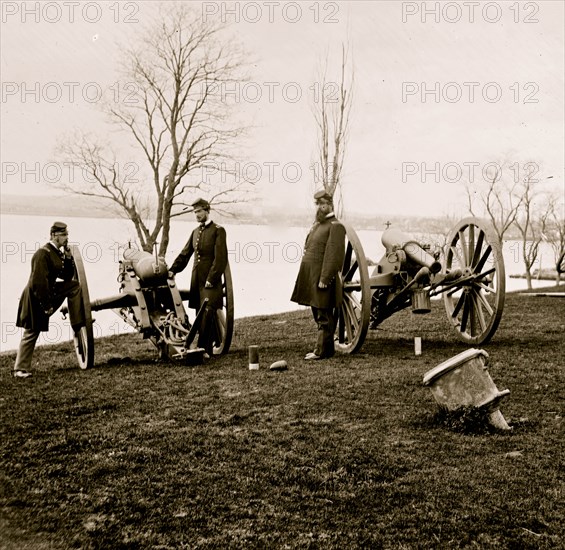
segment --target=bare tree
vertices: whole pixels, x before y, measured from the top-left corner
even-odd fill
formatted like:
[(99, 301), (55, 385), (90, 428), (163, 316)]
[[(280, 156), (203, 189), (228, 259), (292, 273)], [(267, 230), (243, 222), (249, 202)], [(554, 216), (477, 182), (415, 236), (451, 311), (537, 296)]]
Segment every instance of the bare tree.
[(540, 244), (543, 238), (551, 209), (548, 205), (547, 199), (540, 190), (535, 187), (539, 180), (535, 179), (529, 174), (524, 180), (520, 187), (521, 199), (519, 209), (515, 218), (514, 223), (520, 233), (522, 241), (522, 257), (524, 262), (526, 273), (527, 288), (532, 290), (532, 268), (538, 257)]
[(81, 186), (63, 186), (66, 191), (86, 196), (102, 197), (111, 201), (133, 222), (142, 248), (149, 251), (160, 240), (159, 254), (164, 255), (168, 247), (171, 218), (181, 214), (198, 193), (204, 192), (215, 206), (235, 202), (245, 181), (222, 177), (222, 185), (207, 178), (214, 172), (234, 175), (233, 148), (244, 131), (243, 127), (230, 123), (231, 106), (225, 100), (225, 86), (235, 86), (244, 79), (242, 52), (221, 33), (226, 30), (216, 20), (206, 20), (184, 3), (175, 3), (160, 14), (160, 18), (148, 29), (143, 29), (138, 46), (123, 50), (122, 71), (126, 96), (123, 101), (107, 100), (104, 110), (110, 121), (128, 136), (144, 167), (140, 174), (148, 176), (142, 183), (123, 167), (128, 164), (119, 160), (116, 148), (85, 135), (70, 139), (60, 145), (59, 156), (87, 176)]
[(510, 228), (514, 222), (523, 198), (519, 192), (519, 180), (515, 178), (511, 180), (503, 176), (503, 170), (505, 163), (493, 163), (493, 169), (483, 183), (467, 183), (466, 188), (469, 212), (474, 216), (486, 216), (492, 224), (500, 243), (502, 243), (505, 234)]
[(554, 196), (550, 202), (549, 207), (549, 216), (547, 221), (545, 235), (553, 250), (556, 272), (556, 284), (560, 285), (561, 274), (565, 272), (565, 226), (564, 205), (560, 197)]
[(328, 82), (328, 62), (327, 58), (320, 72), (319, 82), (315, 84), (315, 90), (313, 112), (318, 131), (318, 144), (317, 159), (314, 166), (314, 176), (317, 181), (321, 181), (325, 190), (333, 197), (338, 215), (343, 213), (343, 188), (342, 173), (347, 143), (352, 101), (352, 91), (354, 79), (353, 68), (349, 73), (348, 68), (349, 61), (347, 48), (342, 43), (342, 52), (339, 78), (339, 82)]

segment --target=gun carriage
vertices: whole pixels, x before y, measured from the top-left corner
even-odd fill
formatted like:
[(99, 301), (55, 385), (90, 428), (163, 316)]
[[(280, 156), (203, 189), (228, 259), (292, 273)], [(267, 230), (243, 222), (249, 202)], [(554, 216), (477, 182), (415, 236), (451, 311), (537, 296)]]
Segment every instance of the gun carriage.
[[(191, 324), (183, 304), (189, 297), (189, 290), (178, 289), (174, 277), (170, 278), (164, 258), (154, 256), (147, 252), (129, 248), (124, 250), (123, 257), (119, 264), (118, 281), (120, 285), (118, 294), (98, 300), (90, 301), (87, 281), (83, 263), (78, 246), (72, 246), (71, 250), (75, 261), (75, 277), (81, 285), (86, 323), (74, 337), (75, 348), (80, 368), (86, 369), (94, 366), (94, 345), (92, 312), (111, 309), (129, 325), (154, 344), (162, 358), (183, 361), (202, 362), (204, 350), (195, 346), (194, 342), (207, 300), (202, 306)], [(233, 330), (234, 312), (233, 289), (229, 263), (222, 277), (222, 308), (217, 310), (213, 325), (214, 333), (214, 355), (226, 354), (230, 347)]]
[(430, 312), (430, 297), (442, 294), (448, 319), (462, 341), (473, 346), (488, 342), (495, 332), (502, 316), (505, 294), (505, 271), (501, 247), (491, 225), (470, 216), (464, 219), (453, 228), (448, 237), (444, 251), (432, 251), (429, 246), (420, 244), (395, 228), (387, 228), (381, 237), (386, 252), (369, 274), (369, 265), (360, 241), (353, 229), (346, 223), (346, 253), (340, 276), (342, 291), (341, 306), (336, 310), (337, 320), (336, 349), (345, 353), (353, 353), (361, 347), (369, 329), (376, 329), (380, 323), (398, 311), (411, 307), (413, 312), (421, 314)]

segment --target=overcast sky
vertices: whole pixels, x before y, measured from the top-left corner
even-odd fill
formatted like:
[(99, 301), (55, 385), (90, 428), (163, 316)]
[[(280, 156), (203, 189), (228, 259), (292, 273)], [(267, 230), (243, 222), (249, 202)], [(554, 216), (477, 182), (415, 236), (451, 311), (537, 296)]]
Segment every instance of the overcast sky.
[[(315, 184), (311, 167), (316, 146), (316, 132), (311, 106), (317, 91), (317, 66), (326, 57), (337, 70), (341, 44), (347, 41), (355, 73), (353, 111), (343, 177), (346, 209), (369, 213), (441, 215), (461, 212), (464, 204), (464, 183), (471, 177), (479, 181), (486, 164), (503, 160), (522, 176), (535, 162), (540, 178), (563, 192), (564, 140), (564, 4), (560, 1), (514, 2), (242, 2), (193, 2), (202, 17), (219, 18), (232, 23), (232, 32), (251, 54), (250, 81), (239, 90), (242, 115), (254, 128), (242, 152), (249, 163), (261, 167), (263, 176), (257, 185), (260, 202), (287, 208), (309, 205)], [(58, 137), (75, 129), (104, 132), (103, 119), (96, 102), (98, 90), (117, 84), (118, 43), (130, 41), (155, 17), (155, 2), (88, 2), (80, 4), (65, 2), (2, 2), (1, 65), (2, 78), (1, 135), (2, 193), (51, 194), (43, 176), (54, 177), (49, 165)]]

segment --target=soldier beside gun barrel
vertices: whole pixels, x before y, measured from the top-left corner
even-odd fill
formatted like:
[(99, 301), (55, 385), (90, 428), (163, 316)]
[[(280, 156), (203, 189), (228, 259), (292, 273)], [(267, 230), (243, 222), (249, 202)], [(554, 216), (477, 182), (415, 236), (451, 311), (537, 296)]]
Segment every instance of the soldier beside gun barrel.
[(217, 336), (214, 321), (215, 312), (222, 307), (222, 293), (221, 280), (227, 266), (228, 258), (225, 229), (209, 219), (210, 205), (205, 199), (199, 199), (192, 204), (196, 219), (200, 224), (192, 233), (184, 248), (175, 260), (169, 270), (169, 276), (172, 278), (186, 267), (190, 259), (194, 254), (194, 259), (191, 277), (189, 307), (199, 310), (204, 307), (203, 315), (201, 320), (197, 346), (205, 350), (204, 358), (209, 359), (213, 354), (213, 345)]

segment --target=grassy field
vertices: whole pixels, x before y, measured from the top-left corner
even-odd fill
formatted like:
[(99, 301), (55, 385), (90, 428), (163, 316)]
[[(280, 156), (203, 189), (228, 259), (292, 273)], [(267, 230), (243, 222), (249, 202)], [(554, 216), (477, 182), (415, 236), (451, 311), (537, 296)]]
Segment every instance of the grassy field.
[[(404, 311), (371, 332), (360, 353), (311, 364), (301, 359), (311, 349), (316, 328), (308, 311), (238, 320), (231, 353), (197, 368), (157, 363), (152, 345), (135, 334), (96, 341), (96, 369), (79, 371), (70, 343), (38, 349), (33, 377), (25, 380), (10, 377), (14, 354), (0, 355), (0, 549), (329, 548), (565, 548), (565, 374), (564, 359), (565, 300), (509, 294), (501, 326), (487, 349), (490, 356), (489, 371), (498, 388), (512, 390), (500, 408), (513, 431), (496, 433), (477, 421), (454, 423), (439, 414), (429, 389), (421, 385), (424, 372), (465, 349), (449, 326), (441, 302), (434, 302), (432, 314), (420, 318)], [(248, 371), (247, 345), (260, 344), (260, 371)], [(278, 359), (288, 360), (288, 372), (269, 372), (268, 365)], [(413, 336), (423, 338), (423, 355), (413, 354)]]

